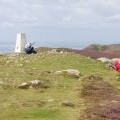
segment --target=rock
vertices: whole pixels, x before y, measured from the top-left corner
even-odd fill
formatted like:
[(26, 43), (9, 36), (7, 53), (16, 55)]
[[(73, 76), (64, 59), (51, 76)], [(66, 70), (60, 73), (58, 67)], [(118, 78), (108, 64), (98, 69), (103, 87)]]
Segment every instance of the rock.
[(46, 101), (50, 102), (54, 102), (56, 100), (52, 99), (50, 99)]
[(74, 103), (68, 100), (67, 101), (63, 101), (62, 104), (63, 106), (74, 107), (75, 106)]
[(59, 52), (60, 54), (61, 50), (59, 49), (52, 49), (51, 53), (55, 53)]
[(67, 75), (75, 78), (79, 78), (80, 74), (79, 70), (73, 69), (66, 69), (68, 70), (56, 71), (55, 74), (58, 75)]
[(34, 88), (40, 88), (38, 87), (44, 88), (45, 87), (45, 83), (41, 80), (34, 80), (30, 82), (30, 86), (32, 86)]
[(116, 61), (120, 62), (120, 58), (114, 58), (110, 60), (112, 61), (110, 62), (115, 62)]
[(53, 74), (58, 75), (62, 74), (62, 71), (57, 71)]
[(66, 69), (68, 70), (63, 70), (62, 72), (68, 75), (78, 78), (80, 76), (80, 72), (78, 70), (72, 69)]
[(106, 67), (111, 70), (115, 69), (114, 68), (114, 64), (113, 63), (110, 63), (106, 64)]
[(118, 77), (114, 78), (118, 81), (120, 81), (120, 77)]
[(42, 80), (33, 80), (29, 82), (25, 82), (18, 86), (18, 88), (24, 89), (33, 88), (48, 88), (50, 86), (46, 85), (46, 83)]
[(17, 87), (23, 89), (28, 89), (30, 86), (30, 84), (26, 82), (21, 84)]
[(105, 57), (101, 57), (101, 58), (96, 59), (104, 63), (111, 62), (111, 60)]

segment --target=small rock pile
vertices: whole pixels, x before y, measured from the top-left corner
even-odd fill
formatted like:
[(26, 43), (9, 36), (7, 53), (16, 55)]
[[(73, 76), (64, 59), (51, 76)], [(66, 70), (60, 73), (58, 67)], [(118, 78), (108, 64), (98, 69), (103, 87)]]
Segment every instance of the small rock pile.
[(33, 80), (29, 82), (20, 83), (22, 84), (18, 85), (18, 88), (22, 89), (35, 88), (48, 88), (50, 86), (46, 85), (47, 84), (43, 81), (45, 80)]

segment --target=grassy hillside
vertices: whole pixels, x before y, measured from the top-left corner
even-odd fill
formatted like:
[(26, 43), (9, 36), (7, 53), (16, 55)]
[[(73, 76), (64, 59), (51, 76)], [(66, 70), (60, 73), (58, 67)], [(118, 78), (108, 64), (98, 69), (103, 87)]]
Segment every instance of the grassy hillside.
[[(79, 120), (80, 116), (84, 115), (83, 111), (89, 106), (86, 103), (84, 98), (79, 96), (81, 89), (83, 86), (83, 79), (84, 77), (93, 75), (102, 77), (106, 82), (110, 84), (116, 88), (120, 87), (119, 81), (115, 81), (115, 77), (119, 74), (117, 72), (108, 70), (103, 63), (100, 62), (93, 59), (76, 54), (72, 53), (51, 53), (45, 52), (47, 53), (40, 53), (33, 55), (23, 55), (25, 54), (17, 55), (12, 54), (6, 55), (0, 55), (0, 83), (4, 83), (6, 85), (0, 84), (0, 120)], [(49, 88), (29, 89), (19, 89), (17, 86), (23, 82), (32, 81), (31, 80), (44, 80), (49, 86)], [(67, 69), (75, 69), (79, 70), (81, 74), (80, 78), (74, 78), (69, 76), (59, 75), (54, 74), (55, 71), (64, 70)], [(75, 107), (64, 106), (60, 103), (67, 100), (74, 102)]]

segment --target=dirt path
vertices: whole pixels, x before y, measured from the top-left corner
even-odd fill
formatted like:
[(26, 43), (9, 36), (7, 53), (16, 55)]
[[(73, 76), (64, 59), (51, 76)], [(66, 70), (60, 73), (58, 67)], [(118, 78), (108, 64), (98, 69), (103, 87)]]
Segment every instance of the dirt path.
[(89, 76), (82, 79), (82, 89), (80, 90), (79, 97), (84, 99), (84, 101), (86, 104), (86, 108), (83, 115), (79, 117), (79, 120), (120, 120), (120, 91), (115, 88), (106, 82), (100, 77), (93, 76)]

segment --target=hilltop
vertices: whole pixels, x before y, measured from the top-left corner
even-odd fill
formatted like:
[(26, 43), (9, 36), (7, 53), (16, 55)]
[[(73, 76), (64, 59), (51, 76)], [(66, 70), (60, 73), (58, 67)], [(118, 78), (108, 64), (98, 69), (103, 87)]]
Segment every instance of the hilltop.
[[(117, 75), (115, 71), (108, 70), (104, 64), (96, 60), (73, 52), (59, 51), (51, 51), (50, 49), (47, 51), (39, 52), (36, 54), (27, 55), (25, 54), (10, 54), (0, 55), (0, 65), (1, 69), (0, 74), (0, 96), (1, 94), (0, 100), (1, 104), (0, 105), (0, 119), (3, 120), (28, 120), (26, 119), (33, 120), (72, 120), (103, 120), (103, 119), (107, 120), (114, 119), (115, 115), (116, 120), (119, 120), (120, 116), (119, 111), (119, 106), (120, 102), (118, 101), (120, 93), (119, 92), (120, 85), (119, 81), (116, 81), (115, 78)], [(42, 87), (36, 88), (32, 87), (25, 89), (21, 89), (18, 87), (21, 83), (25, 83), (25, 82), (29, 83), (34, 80), (39, 80), (43, 83), (47, 83), (47, 87)], [(57, 74), (67, 69), (78, 70), (80, 73), (79, 77), (71, 76), (65, 72), (61, 74)], [(109, 116), (109, 108), (114, 111), (111, 113), (114, 114), (113, 117)], [(115, 104), (112, 106), (108, 106), (110, 104)], [(95, 110), (99, 108), (99, 112)], [(103, 111), (108, 111), (107, 114)], [(106, 106), (106, 109), (103, 108)], [(117, 106), (116, 109), (114, 106)]]

